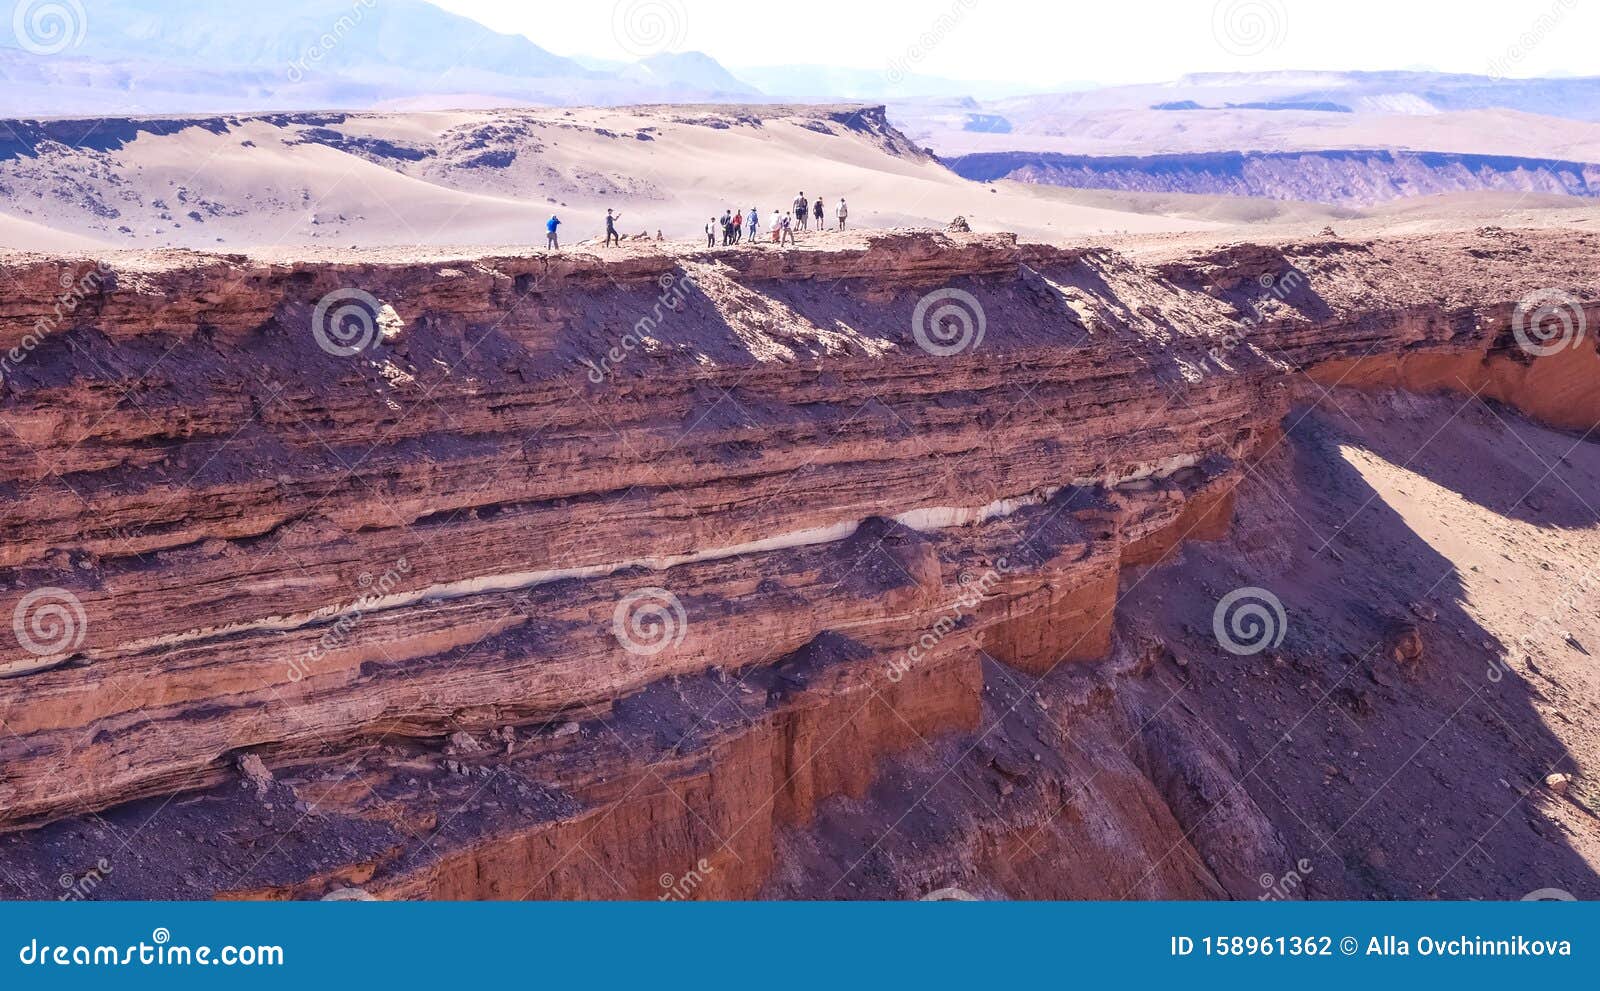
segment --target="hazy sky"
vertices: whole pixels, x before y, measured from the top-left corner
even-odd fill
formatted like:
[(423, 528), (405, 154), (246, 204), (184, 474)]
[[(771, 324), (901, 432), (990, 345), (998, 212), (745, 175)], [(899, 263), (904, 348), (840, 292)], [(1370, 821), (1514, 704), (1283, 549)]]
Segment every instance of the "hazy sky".
[(1186, 72), (1216, 70), (1421, 68), (1500, 75), (1600, 74), (1600, 0), (1089, 0), (572, 0), (556, 3), (521, 0), (435, 0), (439, 5), (508, 33), (521, 33), (555, 53), (627, 60), (662, 50), (706, 52), (727, 65), (820, 64), (880, 70), (898, 63), (903, 71), (965, 79), (1003, 80), (1042, 86), (1073, 80), (1113, 83), (1166, 80)]

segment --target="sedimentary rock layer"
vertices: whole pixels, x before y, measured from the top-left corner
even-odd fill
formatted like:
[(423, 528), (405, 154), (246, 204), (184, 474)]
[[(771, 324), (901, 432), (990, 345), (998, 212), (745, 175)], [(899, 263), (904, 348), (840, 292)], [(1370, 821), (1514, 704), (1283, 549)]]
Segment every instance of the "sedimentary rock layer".
[[(315, 852), (291, 859), (257, 835), (181, 879), (148, 875), (126, 893), (314, 895), (353, 882), (387, 894), (475, 897), (650, 895), (657, 875), (708, 861), (704, 894), (753, 895), (769, 882), (777, 826), (806, 821), (819, 798), (865, 789), (879, 758), (973, 726), (982, 706), (980, 658), (1030, 676), (1109, 653), (1118, 574), (1190, 540), (1222, 535), (1250, 454), (1273, 441), (1295, 379), (1483, 391), (1565, 427), (1600, 422), (1593, 337), (1567, 332), (1599, 317), (1583, 268), (1597, 244), (1589, 234), (1488, 232), (1373, 242), (1232, 246), (1193, 256), (1137, 262), (1108, 251), (1024, 245), (1006, 237), (889, 233), (830, 250), (539, 256), (380, 263), (177, 255), (86, 260), (7, 259), (1, 301), (0, 614), (17, 620), (0, 649), (0, 827), (66, 843), (56, 820), (197, 791), (204, 813)], [(1154, 894), (1198, 895), (1222, 890), (1193, 857)], [(574, 875), (569, 855), (580, 846), (609, 869)], [(260, 825), (244, 810), (287, 787)], [(258, 782), (253, 800), (232, 785), (239, 767)], [(1163, 809), (1146, 833), (1173, 829)]]

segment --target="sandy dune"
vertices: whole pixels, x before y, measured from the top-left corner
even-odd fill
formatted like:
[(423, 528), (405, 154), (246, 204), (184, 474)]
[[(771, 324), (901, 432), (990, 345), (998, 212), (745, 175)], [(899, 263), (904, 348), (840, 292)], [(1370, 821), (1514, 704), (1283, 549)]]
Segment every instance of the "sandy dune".
[(1009, 230), (1040, 239), (1106, 232), (1144, 233), (1215, 228), (1219, 222), (1046, 195), (1019, 185), (995, 188), (962, 180), (895, 131), (876, 108), (651, 107), (608, 110), (505, 110), (394, 114), (310, 114), (170, 120), (124, 119), (87, 127), (66, 122), (8, 122), (15, 139), (0, 143), (0, 213), (10, 218), (0, 229), (0, 246), (50, 248), (54, 230), (130, 247), (255, 248), (302, 244), (543, 244), (544, 222), (553, 212), (562, 216), (564, 244), (599, 236), (606, 207), (618, 209), (627, 233), (662, 231), (668, 238), (699, 237), (707, 219), (727, 208), (786, 209), (798, 191), (826, 200), (830, 219), (841, 195), (849, 199), (853, 227), (940, 226), (963, 214), (977, 230)]

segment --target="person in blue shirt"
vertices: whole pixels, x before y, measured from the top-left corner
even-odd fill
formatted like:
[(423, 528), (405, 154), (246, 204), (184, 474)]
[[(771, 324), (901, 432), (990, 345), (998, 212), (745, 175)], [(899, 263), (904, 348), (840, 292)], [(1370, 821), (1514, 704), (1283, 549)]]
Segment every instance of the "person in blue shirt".
[(552, 215), (547, 222), (547, 249), (559, 250), (558, 229), (561, 223), (560, 219), (556, 216)]

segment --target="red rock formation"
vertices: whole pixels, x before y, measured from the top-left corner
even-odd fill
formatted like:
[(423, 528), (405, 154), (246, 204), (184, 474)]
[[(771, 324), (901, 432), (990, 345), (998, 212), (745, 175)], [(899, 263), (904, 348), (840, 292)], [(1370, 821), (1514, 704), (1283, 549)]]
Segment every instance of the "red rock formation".
[[(1529, 361), (1507, 350), (1518, 299), (1544, 286), (1578, 293), (1591, 236), (1529, 233), (1512, 256), (1460, 237), (1236, 247), (1149, 266), (1103, 251), (1022, 246), (1007, 237), (888, 233), (843, 250), (347, 264), (185, 256), (95, 262), (6, 261), (0, 346), (10, 350), (0, 402), (0, 615), (26, 615), (39, 589), (70, 596), (66, 625), (0, 648), (0, 822), (51, 849), (90, 812), (135, 816), (139, 802), (192, 791), (199, 798), (160, 817), (183, 872), (128, 881), (127, 894), (315, 896), (352, 883), (395, 897), (657, 897), (694, 872), (694, 897), (803, 893), (774, 866), (781, 828), (810, 822), (821, 798), (864, 794), (883, 759), (974, 729), (984, 704), (979, 649), (1009, 670), (1041, 676), (1061, 663), (1109, 656), (1119, 575), (1226, 531), (1245, 456), (1275, 436), (1291, 392), (1305, 381), (1480, 389), (1569, 427), (1597, 422), (1590, 341)], [(1149, 785), (1096, 799), (1095, 811), (1156, 846), (1176, 837), (1186, 869), (1133, 883), (1157, 895), (1217, 894), (1231, 883), (1182, 840)], [(983, 309), (960, 348), (912, 322), (922, 299), (958, 288)], [(1039, 793), (1028, 798), (1037, 858), (1067, 858), (1082, 841)], [(1025, 842), (1009, 814), (983, 814), (968, 824), (971, 857)], [(329, 325), (325, 300), (358, 289), (366, 325)], [(263, 761), (274, 782), (237, 794), (238, 760)], [(1034, 896), (1094, 893), (1025, 879), (997, 882)], [(1056, 788), (1060, 774), (1008, 775), (1009, 787)], [(359, 354), (335, 354), (350, 327), (367, 331)], [(226, 852), (204, 848), (205, 829), (236, 837)], [(1123, 758), (1113, 776), (1144, 780)]]

